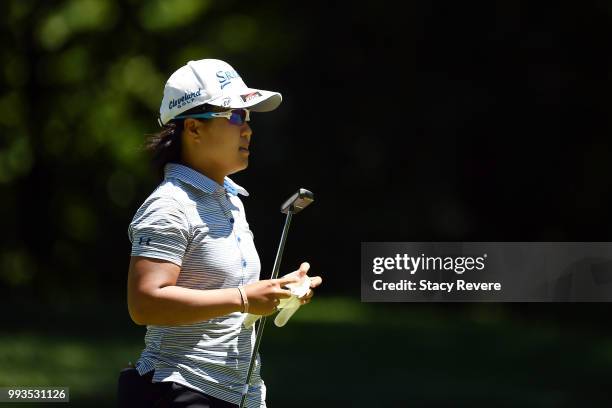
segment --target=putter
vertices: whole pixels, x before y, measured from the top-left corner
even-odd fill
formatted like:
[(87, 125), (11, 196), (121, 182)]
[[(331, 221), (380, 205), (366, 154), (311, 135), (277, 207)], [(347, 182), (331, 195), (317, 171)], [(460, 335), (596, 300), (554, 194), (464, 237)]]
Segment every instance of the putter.
[[(293, 215), (301, 211), (314, 201), (313, 193), (305, 189), (301, 188), (281, 205), (281, 213), (287, 214), (279, 245), (275, 259), (272, 272), (271, 279), (276, 279), (278, 274), (286, 240), (291, 220)], [(259, 346), (260, 345), (267, 316), (262, 316), (259, 321), (256, 331), (257, 332), (256, 339), (252, 355), (250, 361), (247, 375), (244, 387), (243, 386), (242, 397), (239, 407), (243, 408), (246, 402), (247, 396), (252, 374), (254, 367)]]

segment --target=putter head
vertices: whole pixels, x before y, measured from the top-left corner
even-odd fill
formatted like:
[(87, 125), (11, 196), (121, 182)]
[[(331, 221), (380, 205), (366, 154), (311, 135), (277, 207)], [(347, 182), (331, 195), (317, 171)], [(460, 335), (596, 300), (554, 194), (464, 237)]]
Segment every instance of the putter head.
[(303, 188), (301, 188), (281, 205), (281, 213), (287, 214), (291, 210), (294, 214), (299, 212), (302, 210), (314, 201), (314, 197), (312, 192)]

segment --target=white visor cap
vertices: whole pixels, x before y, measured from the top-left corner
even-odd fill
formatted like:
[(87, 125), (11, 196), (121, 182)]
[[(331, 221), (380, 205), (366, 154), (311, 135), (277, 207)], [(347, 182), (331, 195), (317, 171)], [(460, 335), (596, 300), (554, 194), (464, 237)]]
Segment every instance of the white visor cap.
[(173, 73), (165, 84), (163, 98), (160, 108), (160, 118), (161, 124), (165, 124), (183, 112), (203, 104), (208, 104), (229, 109), (247, 108), (257, 112), (266, 112), (274, 110), (280, 105), (282, 98), (281, 94), (277, 92), (248, 88), (238, 73), (226, 62), (215, 59), (203, 59), (195, 61), (191, 61)]

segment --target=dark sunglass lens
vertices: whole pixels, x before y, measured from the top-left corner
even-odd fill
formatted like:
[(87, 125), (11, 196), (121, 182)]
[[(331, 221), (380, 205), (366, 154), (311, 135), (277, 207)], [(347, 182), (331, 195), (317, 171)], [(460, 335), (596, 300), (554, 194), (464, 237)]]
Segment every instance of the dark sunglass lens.
[(237, 125), (241, 125), (245, 123), (246, 117), (246, 111), (243, 109), (239, 109), (235, 110), (232, 110), (232, 113), (230, 118), (230, 122), (233, 124)]

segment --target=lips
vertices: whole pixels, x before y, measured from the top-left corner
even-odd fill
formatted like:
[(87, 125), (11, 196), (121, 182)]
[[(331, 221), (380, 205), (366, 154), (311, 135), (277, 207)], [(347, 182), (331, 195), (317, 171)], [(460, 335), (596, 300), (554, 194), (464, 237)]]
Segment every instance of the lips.
[(248, 147), (239, 147), (239, 151), (249, 152), (249, 151)]

